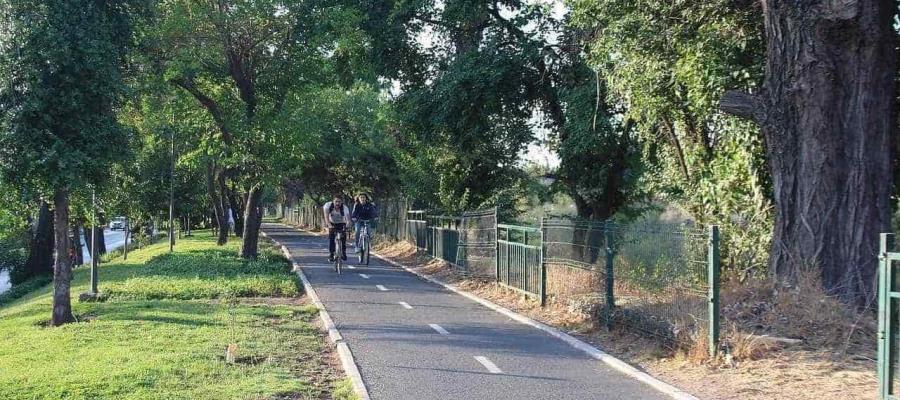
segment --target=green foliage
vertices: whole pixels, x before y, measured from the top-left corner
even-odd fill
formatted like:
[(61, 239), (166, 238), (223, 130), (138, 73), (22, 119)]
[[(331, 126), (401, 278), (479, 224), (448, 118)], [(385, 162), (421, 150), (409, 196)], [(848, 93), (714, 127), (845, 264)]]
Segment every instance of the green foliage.
[(394, 127), (390, 104), (384, 102), (376, 89), (367, 84), (360, 83), (348, 90), (335, 87), (318, 87), (291, 97), (286, 108), (292, 112), (284, 121), (285, 129), (294, 130), (281, 149), (292, 157), (283, 164), (288, 168), (284, 175), (303, 183), (304, 192), (317, 197), (329, 197), (341, 193), (352, 195), (359, 192), (373, 193), (377, 198), (395, 192), (399, 185), (397, 173), (397, 163), (393, 157), (398, 151), (397, 143), (392, 134)]
[(121, 103), (124, 93), (122, 60), (131, 40), (130, 5), (125, 2), (115, 3), (59, 0), (39, 3), (16, 0), (7, 0), (0, 4), (0, 78), (0, 164), (6, 180), (22, 186), (36, 185), (43, 190), (59, 187), (65, 188), (104, 181), (108, 176), (108, 167), (127, 151), (126, 132), (121, 129), (114, 112)]
[(717, 111), (718, 100), (725, 89), (743, 88), (752, 92), (759, 86), (763, 72), (762, 18), (752, 2), (711, 1), (705, 2), (675, 2), (655, 1), (638, 3), (621, 0), (572, 0), (573, 20), (580, 28), (597, 33), (591, 37), (589, 54), (592, 64), (599, 69), (609, 90), (609, 101), (627, 108), (626, 116), (635, 121), (638, 135), (645, 144), (644, 164), (648, 169), (641, 184), (649, 191), (664, 194), (660, 200), (681, 204), (699, 223), (719, 223), (724, 231), (723, 262), (742, 271), (764, 269), (771, 219), (771, 198), (760, 134), (756, 128), (723, 115)]

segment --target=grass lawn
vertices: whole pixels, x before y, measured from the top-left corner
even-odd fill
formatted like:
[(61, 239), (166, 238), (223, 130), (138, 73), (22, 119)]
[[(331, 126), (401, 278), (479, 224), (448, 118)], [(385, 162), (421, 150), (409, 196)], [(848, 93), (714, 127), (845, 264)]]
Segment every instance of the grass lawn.
[[(0, 399), (353, 399), (348, 379), (341, 379), (324, 337), (313, 324), (317, 316), (315, 308), (298, 299), (300, 289), (288, 263), (272, 245), (262, 245), (260, 261), (248, 262), (236, 258), (238, 243), (235, 239), (223, 247), (216, 247), (212, 236), (206, 232), (179, 241), (174, 254), (167, 253), (167, 243), (155, 244), (129, 254), (128, 262), (118, 258), (100, 266), (100, 289), (109, 299), (100, 303), (77, 302), (78, 294), (88, 289), (89, 269), (77, 269), (73, 283), (73, 308), (79, 322), (56, 328), (47, 327), (50, 314), (50, 286), (45, 286), (0, 309)], [(232, 343), (239, 345), (235, 363), (225, 362), (225, 347)]]

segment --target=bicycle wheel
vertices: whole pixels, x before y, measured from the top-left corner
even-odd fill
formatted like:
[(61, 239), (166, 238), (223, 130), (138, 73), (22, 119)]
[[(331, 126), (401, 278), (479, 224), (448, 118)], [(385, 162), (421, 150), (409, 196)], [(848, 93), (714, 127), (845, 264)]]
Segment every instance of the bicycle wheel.
[(334, 239), (335, 242), (334, 245), (335, 252), (334, 257), (334, 272), (337, 272), (339, 276), (341, 273), (341, 265), (344, 261), (344, 248), (341, 244), (341, 235), (337, 235)]
[(359, 241), (358, 256), (359, 264), (363, 264), (365, 255), (365, 251), (367, 242), (365, 234), (364, 236), (360, 236)]
[(365, 265), (368, 266), (369, 264), (371, 252), (370, 243), (367, 239), (364, 247), (365, 261)]

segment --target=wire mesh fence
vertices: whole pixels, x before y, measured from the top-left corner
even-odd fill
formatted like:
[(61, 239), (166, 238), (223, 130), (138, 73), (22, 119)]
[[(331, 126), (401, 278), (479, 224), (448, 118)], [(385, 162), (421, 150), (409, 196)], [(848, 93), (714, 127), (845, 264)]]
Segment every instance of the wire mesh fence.
[(376, 204), (376, 208), (378, 213), (378, 222), (375, 228), (378, 238), (391, 241), (398, 241), (405, 240), (407, 233), (407, 216), (408, 202), (404, 199), (389, 199)]
[(496, 208), (466, 212), (462, 214), (458, 249), (457, 266), (472, 276), (492, 277), (496, 276), (497, 214)]

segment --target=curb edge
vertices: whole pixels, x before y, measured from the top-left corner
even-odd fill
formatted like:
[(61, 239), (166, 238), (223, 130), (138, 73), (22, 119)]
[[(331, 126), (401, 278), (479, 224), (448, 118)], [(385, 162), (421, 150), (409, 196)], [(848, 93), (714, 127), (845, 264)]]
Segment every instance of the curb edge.
[(317, 294), (309, 281), (303, 272), (300, 264), (293, 261), (293, 257), (287, 247), (278, 241), (270, 237), (264, 232), (260, 230), (260, 234), (280, 247), (282, 252), (291, 264), (294, 270), (300, 278), (305, 291), (313, 303), (319, 311), (319, 316), (323, 324), (323, 330), (327, 331), (330, 341), (334, 344), (341, 362), (344, 371), (350, 379), (355, 393), (362, 400), (371, 400), (366, 386), (363, 380), (357, 364), (348, 345), (344, 340)]

